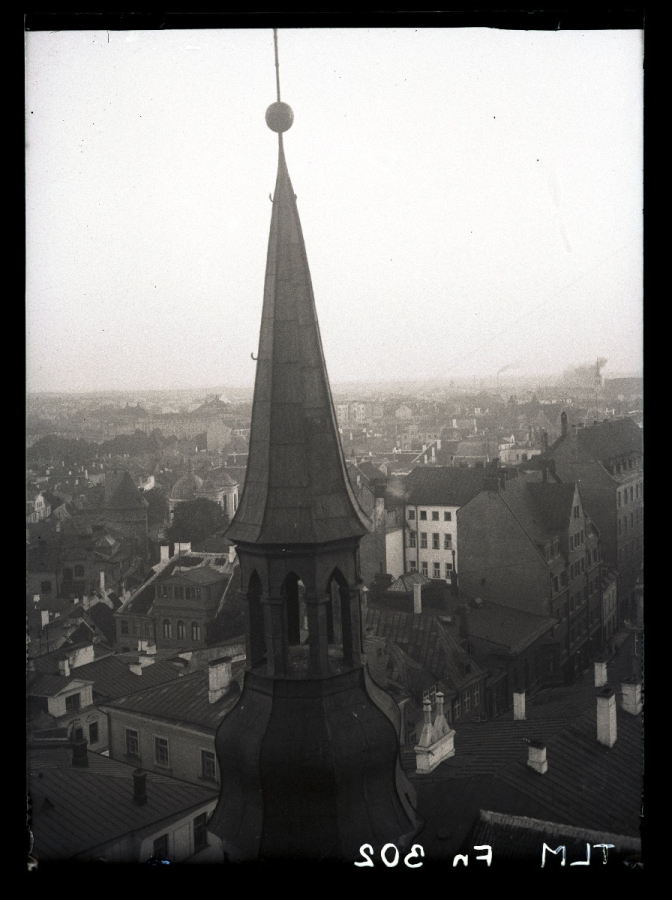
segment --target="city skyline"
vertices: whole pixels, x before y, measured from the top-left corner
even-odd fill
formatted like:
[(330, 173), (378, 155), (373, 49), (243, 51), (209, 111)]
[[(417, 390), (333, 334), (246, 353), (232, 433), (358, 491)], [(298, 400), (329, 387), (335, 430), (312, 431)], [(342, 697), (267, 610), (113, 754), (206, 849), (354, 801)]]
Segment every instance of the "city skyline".
[[(488, 29), (361, 29), (279, 30), (282, 95), (296, 115), (284, 142), (303, 223), (327, 365), (332, 383), (399, 381), (492, 379), (507, 367), (512, 376), (543, 378), (606, 356), (605, 377), (641, 371), (642, 40), (640, 31), (566, 32), (505, 32)], [(220, 384), (250, 389), (254, 379), (268, 227), (276, 148), (262, 115), (275, 96), (272, 31), (268, 30), (27, 33), (27, 385), (29, 392), (197, 390)]]

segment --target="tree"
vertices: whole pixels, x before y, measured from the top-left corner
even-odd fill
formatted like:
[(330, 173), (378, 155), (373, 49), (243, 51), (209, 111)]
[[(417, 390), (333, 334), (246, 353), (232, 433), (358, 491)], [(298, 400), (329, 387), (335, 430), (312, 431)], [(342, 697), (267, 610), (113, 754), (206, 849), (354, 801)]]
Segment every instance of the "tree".
[(205, 498), (199, 498), (179, 503), (174, 508), (173, 522), (166, 535), (170, 541), (179, 543), (188, 542), (194, 544), (204, 540), (215, 532), (224, 528), (229, 524), (229, 519), (218, 504)]

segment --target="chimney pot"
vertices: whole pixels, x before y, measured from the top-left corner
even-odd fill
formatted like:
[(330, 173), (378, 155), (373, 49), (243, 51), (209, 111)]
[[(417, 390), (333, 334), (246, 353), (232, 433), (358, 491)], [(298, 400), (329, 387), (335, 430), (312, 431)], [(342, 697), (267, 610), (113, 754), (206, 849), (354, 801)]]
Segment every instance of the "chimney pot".
[(418, 583), (413, 585), (413, 594), (414, 614), (422, 614), (422, 585)]
[(610, 748), (615, 744), (617, 737), (617, 717), (615, 691), (609, 687), (604, 687), (597, 693), (597, 738), (600, 743)]
[(542, 740), (533, 739), (529, 741), (528, 752), (528, 758), (527, 765), (540, 774), (545, 774), (548, 769), (548, 765), (546, 753), (546, 747)]
[(133, 796), (133, 802), (137, 805), (147, 805), (146, 776), (146, 772), (144, 772), (140, 769), (133, 770), (133, 787), (134, 791)]

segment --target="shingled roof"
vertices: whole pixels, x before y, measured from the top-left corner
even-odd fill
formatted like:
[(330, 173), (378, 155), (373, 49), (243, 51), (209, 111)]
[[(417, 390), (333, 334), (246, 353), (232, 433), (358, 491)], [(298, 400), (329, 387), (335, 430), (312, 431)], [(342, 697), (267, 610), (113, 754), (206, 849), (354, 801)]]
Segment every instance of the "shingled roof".
[(121, 509), (146, 508), (148, 503), (138, 490), (128, 470), (107, 470), (105, 477), (105, 507), (109, 509)]
[(239, 507), (225, 535), (234, 542), (276, 544), (317, 544), (365, 535), (371, 527), (367, 517), (360, 508), (348, 480), (324, 358), (305, 247), (295, 197), (281, 143), (270, 232), (247, 471)]

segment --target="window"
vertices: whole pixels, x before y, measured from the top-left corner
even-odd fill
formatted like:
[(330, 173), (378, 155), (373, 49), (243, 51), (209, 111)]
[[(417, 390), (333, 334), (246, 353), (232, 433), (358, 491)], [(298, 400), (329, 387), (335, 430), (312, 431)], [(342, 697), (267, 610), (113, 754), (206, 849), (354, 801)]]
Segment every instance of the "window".
[(126, 729), (126, 754), (128, 757), (139, 758), (139, 739), (137, 730)]
[(634, 489), (632, 485), (629, 489), (629, 494), (630, 502), (633, 502), (634, 496)]
[(559, 590), (559, 581), (557, 576), (553, 576), (553, 591), (557, 593)]
[(580, 515), (580, 507), (581, 506), (577, 505), (573, 507), (573, 514), (574, 518), (578, 519)]
[(438, 533), (433, 533), (432, 536), (432, 549), (436, 550), (440, 549), (440, 534)]
[(446, 563), (445, 566), (445, 575), (446, 579), (450, 579), (452, 576), (452, 563)]
[(184, 640), (186, 635), (186, 631), (184, 622), (180, 619), (177, 623), (177, 638), (180, 640)]
[(66, 697), (66, 711), (71, 712), (79, 710), (81, 705), (80, 700), (80, 693), (76, 693)]
[(473, 689), (473, 703), (474, 707), (478, 706), (480, 701), (480, 685), (476, 684)]
[(632, 529), (634, 526), (634, 515), (632, 512), (630, 515), (630, 528)]
[(617, 493), (617, 508), (620, 508), (621, 506), (621, 493), (619, 490)]
[(168, 740), (164, 738), (155, 737), (155, 761), (157, 765), (167, 766), (169, 763), (169, 757)]
[(452, 535), (450, 534), (444, 534), (444, 549), (448, 550), (452, 549)]
[(434, 573), (433, 577), (435, 578), (439, 578), (441, 577), (440, 572), (440, 563), (435, 561), (433, 565)]
[(200, 641), (200, 625), (196, 622), (191, 622), (191, 637), (192, 641)]
[(408, 512), (408, 519), (411, 520), (415, 520), (416, 516), (415, 511), (414, 509), (409, 509)]
[(422, 574), (426, 576), (428, 576), (428, 563), (424, 560), (421, 564)]
[(423, 520), (427, 520), (427, 511), (425, 510), (421, 510), (420, 513), (420, 519)]
[(83, 738), (83, 730), (81, 726), (77, 726), (73, 729), (72, 738), (76, 741), (81, 741)]
[(585, 569), (585, 559), (582, 557), (580, 560), (580, 572), (583, 573), (584, 573)]
[(154, 840), (153, 845), (153, 857), (159, 859), (167, 859), (168, 855), (168, 834), (165, 834)]
[(85, 572), (84, 567), (85, 566), (79, 565), (75, 565), (74, 568), (74, 573), (75, 577), (80, 578), (84, 577)]
[(170, 621), (164, 618), (163, 623), (163, 638), (172, 638), (172, 627)]
[(562, 587), (566, 587), (567, 585), (567, 572), (563, 570), (560, 574), (560, 583)]
[(444, 513), (444, 521), (451, 521), (452, 519), (452, 513), (448, 511), (447, 511), (445, 512)]
[(416, 538), (416, 533), (410, 530), (409, 535), (409, 547), (414, 549), (417, 545)]
[(135, 620), (133, 620), (131, 624), (132, 626), (132, 632), (134, 636), (139, 636), (140, 634), (140, 628), (139, 623)]
[(437, 511), (432, 511), (432, 520), (434, 521), (438, 521), (439, 519), (439, 512)]
[(410, 563), (410, 571), (416, 571), (417, 569), (417, 564), (415, 560), (411, 560)]
[(214, 752), (203, 750), (201, 750), (201, 777), (206, 780), (215, 781), (216, 779), (216, 769), (215, 756)]
[(122, 620), (120, 624), (120, 631), (122, 635), (128, 635), (129, 633), (129, 624), (128, 620)]
[(471, 700), (470, 691), (466, 691), (463, 697), (464, 709), (465, 713), (470, 711), (471, 704)]
[(89, 724), (89, 743), (93, 745), (99, 742), (99, 724), (97, 721)]
[(421, 543), (420, 545), (422, 549), (426, 549), (427, 547), (427, 533), (422, 532), (420, 536), (421, 538)]
[(41, 581), (41, 593), (51, 593), (52, 589), (52, 584), (51, 580)]
[(618, 522), (618, 534), (620, 535), (622, 532), (622, 521), (619, 517)]
[(194, 819), (193, 825), (194, 847), (194, 852), (197, 853), (204, 849), (208, 846), (206, 825), (207, 819), (207, 814), (203, 813)]
[(461, 714), (461, 703), (459, 695), (453, 702), (453, 714), (455, 719), (459, 718)]

